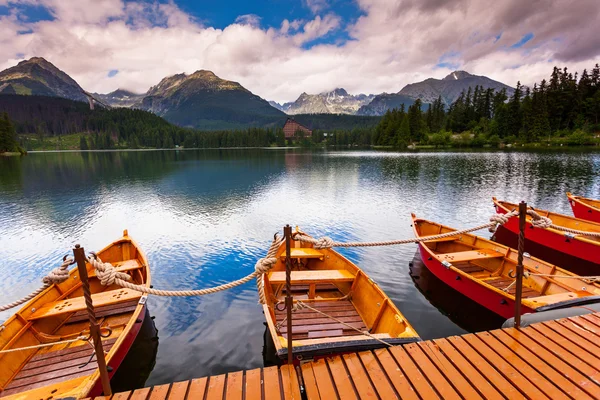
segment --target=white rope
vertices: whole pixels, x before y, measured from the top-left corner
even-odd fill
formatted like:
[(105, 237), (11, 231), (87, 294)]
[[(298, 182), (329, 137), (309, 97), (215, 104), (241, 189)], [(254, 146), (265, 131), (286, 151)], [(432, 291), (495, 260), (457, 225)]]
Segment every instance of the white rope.
[(517, 210), (504, 215), (500, 214), (491, 215), (489, 223), (466, 229), (453, 231), (441, 234), (408, 239), (372, 242), (337, 242), (329, 237), (322, 237), (317, 239), (301, 234), (294, 234), (293, 239), (312, 244), (315, 249), (322, 249), (334, 247), (365, 247), (384, 246), (417, 243), (457, 236), (462, 234), (488, 228), (493, 232), (497, 226), (506, 223), (512, 217), (518, 215)]
[(12, 349), (0, 350), (0, 354), (16, 352), (21, 351), (30, 350), (62, 344), (73, 343), (79, 341), (87, 341), (89, 337), (83, 336), (78, 336), (77, 338), (65, 340), (61, 341), (30, 346)]
[(116, 271), (115, 267), (96, 256), (89, 257), (88, 261), (96, 271), (96, 275), (103, 286), (109, 286), (115, 284), (121, 287), (148, 294), (163, 296), (200, 296), (219, 292), (239, 286), (255, 278), (257, 279), (257, 287), (261, 304), (266, 302), (264, 291), (260, 278), (271, 269), (277, 261), (275, 255), (278, 248), (282, 242), (276, 234), (267, 255), (267, 256), (258, 260), (255, 266), (255, 271), (245, 277), (238, 280), (210, 288), (195, 290), (161, 290), (135, 284), (128, 282), (130, 276), (126, 274)]
[(593, 237), (600, 237), (600, 232), (596, 232), (584, 231), (573, 229), (554, 224), (550, 218), (539, 215), (534, 209), (530, 209), (526, 212), (533, 218), (531, 222), (534, 227), (543, 228), (551, 228), (569, 233), (576, 235), (588, 236)]
[(58, 284), (63, 282), (68, 279), (69, 275), (68, 267), (74, 263), (73, 258), (69, 257), (65, 257), (62, 265), (58, 267), (53, 269), (47, 276), (42, 279), (44, 285), (28, 295), (18, 300), (8, 304), (0, 306), (0, 312), (13, 308), (22, 304), (34, 298), (45, 290), (53, 284)]

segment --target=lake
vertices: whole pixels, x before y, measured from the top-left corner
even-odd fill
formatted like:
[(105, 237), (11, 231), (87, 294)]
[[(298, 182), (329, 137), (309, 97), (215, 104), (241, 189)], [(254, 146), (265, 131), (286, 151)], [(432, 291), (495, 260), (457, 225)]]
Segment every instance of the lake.
[[(600, 197), (600, 153), (579, 150), (527, 152), (516, 151), (412, 152), (342, 151), (307, 151), (296, 149), (239, 150), (138, 151), (74, 153), (32, 153), (25, 157), (0, 158), (0, 304), (8, 303), (40, 287), (40, 279), (79, 243), (88, 251), (98, 250), (119, 237), (125, 228), (145, 251), (149, 259), (155, 289), (196, 289), (222, 284), (252, 273), (256, 259), (263, 257), (275, 232), (281, 232), (284, 224), (297, 225), (315, 237), (326, 235), (340, 241), (374, 241), (413, 237), (409, 213), (462, 229), (485, 223), (493, 212), (491, 196), (516, 202), (524, 200), (537, 207), (571, 214), (565, 191), (591, 197)], [(228, 291), (202, 297), (186, 298), (150, 297), (148, 304), (160, 334), (156, 366), (146, 384), (150, 385), (262, 366), (265, 326), (253, 282)], [(425, 340), (498, 326), (503, 321), (484, 315), (485, 311), (442, 286), (414, 261), (416, 244), (389, 247), (344, 249), (338, 250), (361, 267), (380, 285)], [(0, 321), (9, 318), (11, 311), (0, 313)], [(490, 237), (486, 230), (478, 233)]]

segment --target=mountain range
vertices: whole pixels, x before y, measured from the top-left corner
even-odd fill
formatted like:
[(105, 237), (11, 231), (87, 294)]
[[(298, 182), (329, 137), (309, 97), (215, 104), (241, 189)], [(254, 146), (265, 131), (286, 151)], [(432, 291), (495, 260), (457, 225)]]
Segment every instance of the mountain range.
[[(352, 95), (342, 88), (313, 95), (304, 92), (293, 102), (282, 104), (267, 101), (249, 91), (237, 82), (221, 79), (211, 71), (200, 70), (190, 74), (181, 73), (164, 78), (143, 95), (120, 89), (107, 94), (92, 94), (97, 99), (110, 106), (136, 108), (152, 112), (179, 126), (206, 129), (230, 129), (254, 126), (272, 126), (285, 120), (287, 114), (345, 114), (365, 116), (381, 116), (388, 110), (402, 106), (409, 107), (419, 98), (424, 104), (431, 103), (440, 96), (447, 107), (457, 99), (460, 93), (476, 86), (498, 90), (506, 89), (509, 96), (514, 91), (511, 87), (484, 76), (473, 75), (463, 71), (456, 71), (441, 79), (430, 78), (423, 81), (407, 85), (396, 93), (384, 93), (377, 95)], [(43, 58), (35, 57), (0, 72), (0, 94), (40, 95), (65, 98), (80, 101), (87, 101), (84, 91), (79, 84), (68, 75)]]
[(332, 91), (313, 95), (308, 94), (304, 92), (293, 102), (281, 104), (271, 101), (270, 104), (289, 115), (302, 114), (356, 114), (360, 107), (371, 102), (375, 95), (364, 95), (366, 94), (352, 95), (348, 94), (346, 90), (342, 88), (337, 88)]
[(425, 104), (431, 104), (440, 97), (447, 108), (458, 98), (463, 91), (466, 92), (470, 86), (473, 90), (477, 85), (486, 89), (491, 88), (497, 91), (506, 89), (508, 96), (512, 95), (514, 89), (507, 85), (484, 76), (473, 75), (464, 71), (454, 71), (442, 79), (438, 79), (430, 78), (423, 81), (407, 85), (398, 92), (390, 94), (384, 93), (375, 97), (370, 103), (360, 108), (357, 112), (358, 115), (381, 115), (389, 109), (396, 108), (403, 104), (407, 107), (411, 105), (416, 99), (420, 99)]

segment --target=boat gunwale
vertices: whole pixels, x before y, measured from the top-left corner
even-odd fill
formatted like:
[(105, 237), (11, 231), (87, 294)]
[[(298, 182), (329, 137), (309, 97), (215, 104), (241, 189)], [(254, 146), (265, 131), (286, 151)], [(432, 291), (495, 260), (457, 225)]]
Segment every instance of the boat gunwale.
[[(546, 210), (537, 209), (528, 205), (528, 208), (536, 212), (542, 212), (547, 214), (547, 217), (554, 221), (552, 217), (553, 215), (570, 220), (574, 220), (588, 224), (596, 227), (597, 231), (588, 231), (595, 233), (600, 233), (600, 223), (595, 222), (575, 217)], [(600, 246), (600, 240), (594, 240), (582, 235), (577, 234), (572, 237), (571, 240), (575, 240), (597, 246)], [(514, 205), (516, 210), (517, 204), (499, 200), (494, 197), (492, 198), (495, 205), (505, 211), (503, 215), (512, 211), (504, 205)], [(565, 236), (566, 232), (558, 230), (549, 226), (548, 228), (537, 228), (539, 229), (543, 229), (558, 235)], [(532, 218), (527, 215), (527, 222), (531, 223)], [(518, 218), (518, 216), (514, 216), (510, 218)], [(570, 229), (574, 229), (576, 228), (565, 227)], [(583, 229), (577, 229), (579, 230), (586, 231)]]

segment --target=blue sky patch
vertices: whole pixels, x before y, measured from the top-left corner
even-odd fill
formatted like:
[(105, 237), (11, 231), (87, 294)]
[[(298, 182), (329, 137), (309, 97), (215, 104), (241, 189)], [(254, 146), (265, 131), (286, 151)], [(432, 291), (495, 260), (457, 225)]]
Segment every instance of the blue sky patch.
[(16, 14), (17, 18), (21, 21), (29, 23), (33, 23), (41, 21), (51, 21), (55, 19), (49, 11), (48, 9), (40, 5), (18, 4), (11, 3), (10, 8), (5, 6), (0, 6), (0, 15), (6, 15), (10, 14), (11, 10)]
[(512, 45), (511, 44), (510, 48), (515, 49), (521, 48), (522, 46), (531, 40), (534, 36), (534, 34), (530, 32), (530, 33), (525, 34), (521, 39)]
[(457, 70), (461, 64), (449, 62), (440, 62), (434, 66), (437, 68), (445, 68), (453, 70)]
[(438, 62), (435, 67), (438, 68), (447, 68), (453, 70), (457, 70), (460, 66), (458, 60), (460, 56), (460, 52), (454, 51), (450, 51), (445, 53), (439, 58)]
[(119, 70), (115, 69), (113, 69), (109, 71), (107, 75), (110, 79), (111, 78), (115, 76), (119, 73)]

